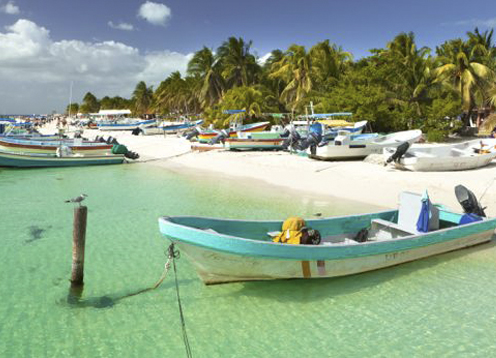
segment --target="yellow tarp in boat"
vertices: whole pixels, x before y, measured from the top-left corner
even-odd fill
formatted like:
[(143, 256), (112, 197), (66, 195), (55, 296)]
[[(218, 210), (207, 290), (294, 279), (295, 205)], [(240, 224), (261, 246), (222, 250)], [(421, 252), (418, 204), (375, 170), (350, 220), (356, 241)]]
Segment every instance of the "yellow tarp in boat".
[(301, 230), (306, 224), (303, 218), (297, 217), (290, 217), (285, 220), (282, 226), (282, 231), (280, 234), (273, 238), (273, 242), (278, 242), (290, 244), (294, 244), (299, 245), (301, 241), (302, 235)]
[(330, 127), (336, 127), (353, 126), (353, 123), (351, 123), (345, 120), (318, 120), (318, 122)]

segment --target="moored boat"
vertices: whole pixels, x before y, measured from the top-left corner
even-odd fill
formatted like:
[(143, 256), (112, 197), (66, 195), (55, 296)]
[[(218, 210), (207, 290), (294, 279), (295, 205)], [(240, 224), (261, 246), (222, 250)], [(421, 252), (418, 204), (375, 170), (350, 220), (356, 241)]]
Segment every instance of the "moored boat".
[(125, 159), (124, 155), (116, 155), (112, 154), (104, 155), (81, 155), (76, 154), (65, 156), (58, 156), (55, 154), (29, 153), (19, 153), (0, 150), (0, 166), (3, 167), (29, 168), (44, 167), (58, 167), (81, 166), (97, 165), (120, 164), (124, 163)]
[(197, 126), (202, 124), (204, 120), (197, 120), (195, 121), (187, 121), (167, 122), (163, 122), (157, 125), (151, 126), (144, 126), (140, 125), (140, 130), (143, 135), (170, 134), (180, 133)]
[(283, 149), (285, 138), (278, 137), (280, 138), (266, 138), (268, 139), (260, 138), (227, 138), (225, 141), (225, 145), (226, 149), (233, 150), (279, 150)]
[(62, 146), (70, 147), (71, 150), (76, 153), (95, 154), (105, 154), (109, 153), (114, 145), (97, 142), (90, 142), (74, 139), (70, 140), (66, 139), (60, 140), (39, 140), (8, 137), (0, 137), (0, 150), (15, 152), (30, 153), (44, 153), (53, 154)]
[[(259, 122), (255, 123), (242, 125), (238, 125), (234, 126), (229, 129), (228, 134), (229, 138), (233, 138), (237, 137), (237, 132), (256, 132), (263, 131), (269, 126), (270, 122)], [(212, 130), (205, 130), (198, 135), (198, 141), (202, 143), (207, 143), (218, 135), (220, 131)]]
[(478, 168), (485, 166), (491, 163), (496, 156), (496, 139), (479, 139), (460, 143), (436, 146), (417, 146), (408, 148), (407, 151), (395, 160), (388, 160), (393, 156), (397, 150), (396, 148), (384, 148), (383, 152), (385, 160), (393, 163), (398, 169), (405, 169), (413, 171), (451, 171), (466, 170)]
[[(281, 235), (282, 221), (252, 221), (219, 219), (199, 217), (163, 217), (158, 220), (161, 233), (175, 244), (190, 261), (205, 284), (242, 281), (299, 278), (323, 278), (350, 275), (395, 265), (487, 242), (493, 238), (496, 225), (496, 218), (485, 219), (482, 208), (478, 216), (468, 210), (467, 199), (459, 200), (467, 214), (459, 214), (440, 206), (434, 206), (421, 195), (405, 192), (400, 195), (399, 209), (374, 213), (310, 220), (306, 220), (305, 226), (320, 231), (321, 243), (310, 245), (273, 242), (272, 235)], [(467, 193), (460, 196), (471, 197)], [(481, 208), (478, 204), (472, 207)]]
[(156, 123), (155, 119), (147, 120), (130, 119), (125, 119), (116, 120), (108, 121), (101, 121), (97, 122), (97, 126), (99, 130), (104, 131), (127, 130), (133, 130), (139, 127), (149, 127), (155, 125)]
[(397, 147), (403, 143), (407, 142), (411, 144), (419, 140), (422, 134), (421, 130), (411, 130), (409, 131), (397, 132), (386, 135), (382, 135), (357, 137), (347, 132), (340, 132), (338, 136), (331, 142), (325, 145), (318, 146), (308, 149), (308, 153), (311, 158), (323, 160), (361, 159), (371, 154), (381, 154), (384, 147)]

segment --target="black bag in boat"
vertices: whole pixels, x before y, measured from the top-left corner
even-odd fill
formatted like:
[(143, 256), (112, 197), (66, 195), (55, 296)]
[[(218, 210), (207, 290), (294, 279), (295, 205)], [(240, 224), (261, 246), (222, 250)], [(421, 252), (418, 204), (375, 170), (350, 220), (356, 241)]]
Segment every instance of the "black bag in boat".
[(319, 231), (311, 228), (303, 227), (301, 230), (302, 236), (300, 242), (300, 244), (307, 245), (319, 245), (321, 241), (321, 235)]

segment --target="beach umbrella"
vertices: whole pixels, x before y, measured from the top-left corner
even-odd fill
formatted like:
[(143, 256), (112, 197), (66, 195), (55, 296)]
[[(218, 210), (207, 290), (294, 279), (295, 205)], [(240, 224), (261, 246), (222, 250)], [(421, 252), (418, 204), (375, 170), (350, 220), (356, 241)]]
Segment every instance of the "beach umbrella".
[(420, 213), (417, 223), (417, 230), (420, 232), (428, 232), (429, 230), (429, 220), (431, 216), (430, 208), (431, 204), (429, 198), (427, 190), (426, 190), (421, 200), (422, 201)]

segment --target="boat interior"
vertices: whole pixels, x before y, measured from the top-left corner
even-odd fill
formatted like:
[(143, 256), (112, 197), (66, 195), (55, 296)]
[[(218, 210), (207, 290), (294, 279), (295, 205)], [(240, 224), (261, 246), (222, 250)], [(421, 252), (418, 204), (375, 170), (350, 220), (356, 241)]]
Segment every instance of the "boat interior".
[[(385, 211), (377, 213), (331, 218), (306, 220), (307, 227), (318, 230), (321, 235), (320, 245), (349, 245), (390, 240), (409, 237), (421, 234), (417, 229), (417, 223), (422, 207), (422, 195), (409, 192), (402, 192), (400, 197), (398, 210)], [(270, 242), (274, 236), (280, 234), (282, 226), (282, 221), (244, 221), (191, 217), (175, 217), (166, 219), (178, 224), (213, 233), (247, 239)], [(428, 225), (428, 231), (433, 231), (458, 226), (463, 214), (454, 213), (436, 205), (430, 205), (431, 214)]]

